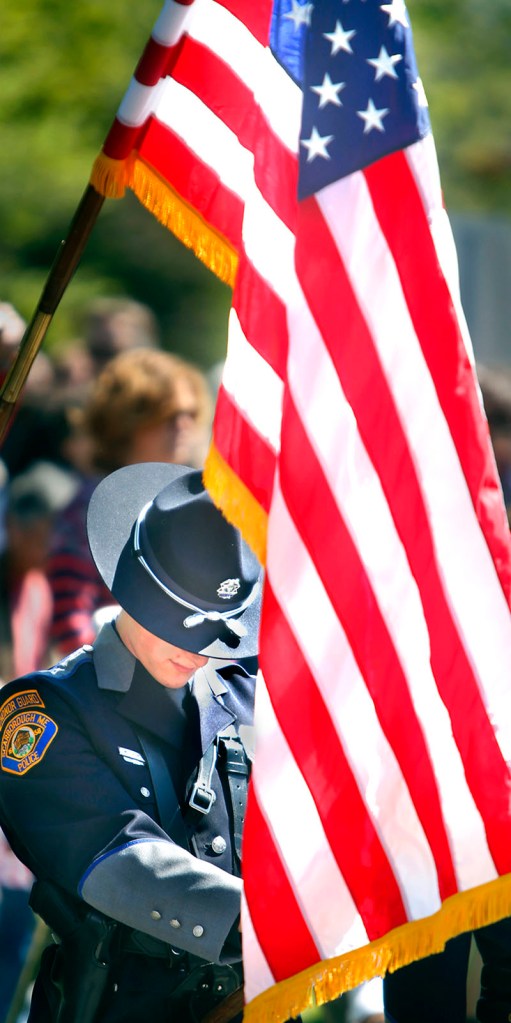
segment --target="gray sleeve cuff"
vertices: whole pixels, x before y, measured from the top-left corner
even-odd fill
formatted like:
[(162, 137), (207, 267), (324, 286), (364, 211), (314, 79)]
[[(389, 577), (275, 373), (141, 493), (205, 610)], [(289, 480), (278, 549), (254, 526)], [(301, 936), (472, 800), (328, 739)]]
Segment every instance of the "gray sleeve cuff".
[(240, 912), (242, 881), (213, 865), (203, 862), (172, 842), (139, 839), (94, 861), (80, 882), (79, 890), (82, 898), (96, 909), (130, 927), (140, 930), (209, 961), (224, 962), (228, 956), (222, 956), (222, 948)]

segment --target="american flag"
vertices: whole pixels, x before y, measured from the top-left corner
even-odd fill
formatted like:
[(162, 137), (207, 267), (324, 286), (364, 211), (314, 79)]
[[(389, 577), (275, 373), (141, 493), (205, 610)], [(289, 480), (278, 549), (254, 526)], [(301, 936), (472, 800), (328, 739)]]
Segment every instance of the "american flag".
[(216, 501), (240, 527), (266, 564), (256, 716), (257, 745), (244, 834), (243, 933), (247, 1021), (286, 1020), (311, 1002), (326, 1001), (363, 980), (439, 950), (450, 936), (510, 914), (511, 828), (510, 787), (511, 551), (508, 526), (459, 297), (455, 252), (442, 197), (424, 90), (417, 72), (408, 13), (402, 0), (274, 0), (199, 0), (187, 5), (167, 1), (95, 168), (92, 183), (106, 194), (120, 194), (125, 184), (234, 288), (226, 359), (205, 478)]

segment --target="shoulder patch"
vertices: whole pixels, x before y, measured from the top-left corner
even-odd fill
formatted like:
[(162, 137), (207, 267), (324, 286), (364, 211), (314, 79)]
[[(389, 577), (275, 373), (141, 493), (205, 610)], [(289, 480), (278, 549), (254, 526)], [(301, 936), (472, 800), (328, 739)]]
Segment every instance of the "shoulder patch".
[(44, 707), (45, 705), (39, 693), (35, 690), (28, 690), (20, 692), (6, 700), (0, 707), (0, 730), (4, 723), (10, 715), (25, 708), (35, 706)]
[(2, 735), (0, 749), (0, 766), (2, 771), (18, 775), (23, 775), (38, 763), (43, 757), (58, 731), (58, 726), (51, 718), (40, 712), (35, 711), (19, 713), (6, 724)]

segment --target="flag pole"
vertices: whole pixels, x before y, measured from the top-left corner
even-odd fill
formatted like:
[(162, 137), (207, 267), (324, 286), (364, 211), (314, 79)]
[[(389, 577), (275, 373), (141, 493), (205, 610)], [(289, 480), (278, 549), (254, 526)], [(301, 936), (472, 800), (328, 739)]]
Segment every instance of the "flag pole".
[(71, 222), (67, 237), (61, 242), (48, 276), (36, 310), (25, 332), (15, 359), (10, 368), (0, 392), (0, 443), (4, 440), (16, 403), (57, 308), (70, 281), (77, 267), (104, 201), (104, 196), (100, 195), (90, 183), (85, 190)]

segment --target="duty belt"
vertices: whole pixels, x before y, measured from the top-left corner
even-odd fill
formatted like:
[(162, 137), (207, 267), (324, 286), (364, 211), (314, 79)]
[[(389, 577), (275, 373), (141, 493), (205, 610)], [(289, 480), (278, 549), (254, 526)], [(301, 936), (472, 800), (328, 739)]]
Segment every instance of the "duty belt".
[(229, 1005), (229, 1012), (222, 1011), (222, 1019), (230, 1020), (242, 1010), (243, 1000), (243, 976), (241, 963), (222, 965), (208, 962), (182, 950), (177, 949), (140, 931), (132, 931), (126, 934), (121, 947), (124, 952), (141, 955), (163, 960), (172, 973), (171, 986), (168, 997), (170, 1017), (195, 1022), (209, 1018), (209, 1013), (225, 1003), (225, 1011)]

